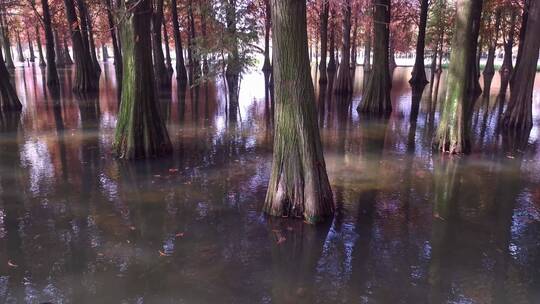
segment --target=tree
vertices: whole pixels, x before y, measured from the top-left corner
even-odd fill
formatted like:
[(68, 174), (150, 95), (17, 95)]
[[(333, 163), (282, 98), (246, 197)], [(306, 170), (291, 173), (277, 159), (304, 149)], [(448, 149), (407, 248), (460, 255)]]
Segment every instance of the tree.
[(53, 34), (51, 17), (49, 5), (47, 0), (42, 0), (41, 3), (42, 5), (43, 23), (45, 34), (46, 48), (47, 70), (47, 86), (50, 88), (57, 88), (59, 85), (59, 80), (57, 71), (56, 58), (55, 43)]
[(470, 119), (474, 97), (474, 93), (472, 90), (475, 74), (471, 72), (471, 66), (475, 65), (478, 35), (473, 35), (475, 24), (478, 24), (481, 17), (482, 4), (482, 0), (458, 0), (456, 4), (457, 8), (456, 23), (450, 58), (450, 63), (448, 75), (446, 99), (442, 108), (440, 122), (436, 133), (435, 144), (437, 149), (442, 152), (455, 153), (467, 153), (470, 149), (470, 135), (469, 129)]
[(424, 57), (425, 43), (427, 20), (429, 4), (429, 0), (419, 0), (421, 4), (420, 13), (420, 20), (418, 30), (418, 36), (417, 41), (415, 58), (415, 62), (412, 73), (412, 76), (409, 82), (412, 86), (418, 88), (422, 88), (428, 83), (425, 72)]
[(510, 98), (503, 120), (504, 126), (508, 129), (513, 129), (523, 133), (527, 132), (531, 129), (533, 124), (532, 115), (532, 98), (537, 65), (539, 56), (540, 44), (540, 39), (537, 38), (540, 31), (540, 5), (539, 1), (530, 1), (528, 16), (526, 25), (527, 29), (524, 38), (522, 48), (522, 55), (520, 61), (517, 63), (515, 71), (515, 80), (511, 90)]
[(163, 22), (164, 15), (163, 8), (163, 0), (154, 1), (155, 5), (154, 10), (152, 17), (152, 35), (154, 63), (155, 75), (157, 76), (158, 84), (160, 88), (170, 88), (171, 84), (171, 75), (167, 72), (167, 68), (165, 62), (162, 46), (162, 36), (161, 30)]
[(20, 111), (22, 108), (22, 106), (14, 88), (10, 81), (10, 75), (5, 63), (1, 51), (0, 54), (0, 109), (6, 111), (4, 110), (11, 111)]
[(499, 38), (499, 32), (501, 23), (502, 13), (500, 8), (498, 8), (494, 15), (495, 19), (493, 30), (488, 36), (488, 55), (485, 67), (483, 71), (484, 83), (483, 94), (484, 98), (488, 98), (490, 93), (490, 89), (493, 77), (495, 73), (495, 68), (494, 64), (498, 38)]
[(187, 83), (187, 74), (183, 54), (183, 49), (181, 37), (179, 28), (180, 28), (178, 17), (177, 0), (171, 0), (171, 6), (173, 29), (173, 36), (175, 43), (176, 65), (176, 77), (179, 87), (185, 86)]
[(41, 67), (45, 67), (46, 65), (45, 59), (44, 57), (41, 39), (41, 36), (38, 23), (35, 25), (36, 39), (38, 49), (39, 63), (40, 68)]
[(171, 143), (164, 123), (160, 116), (158, 107), (154, 81), (154, 74), (152, 62), (152, 47), (150, 29), (150, 22), (152, 14), (151, 0), (121, 0), (121, 10), (124, 15), (121, 25), (121, 35), (123, 59), (123, 74), (121, 100), (114, 143), (114, 150), (118, 158), (129, 159), (135, 159), (155, 157), (168, 154), (172, 151)]
[(326, 70), (327, 70), (327, 65), (328, 41), (328, 30), (329, 8), (329, 0), (322, 0), (322, 7), (320, 15), (320, 34), (321, 50), (321, 54), (319, 68), (319, 83), (324, 84), (328, 81)]
[(120, 48), (120, 43), (118, 39), (115, 24), (113, 13), (113, 8), (111, 0), (105, 0), (106, 9), (107, 13), (107, 20), (113, 48), (113, 52), (115, 67), (115, 72), (116, 78), (118, 85), (118, 87), (122, 87), (121, 81), (122, 79), (122, 56)]
[(303, 217), (308, 223), (315, 223), (334, 213), (333, 197), (327, 174), (317, 122), (314, 90), (310, 72), (307, 46), (306, 11), (306, 2), (294, 0), (271, 0), (273, 44), (273, 54), (276, 104), (273, 165), (264, 207), (265, 212), (274, 216)]
[[(99, 75), (96, 74), (95, 67), (91, 59), (91, 56), (88, 44), (88, 40), (83, 39), (86, 29), (85, 27), (82, 31), (79, 25), (79, 19), (76, 12), (73, 0), (64, 0), (66, 11), (66, 15), (70, 30), (73, 49), (76, 67), (75, 83), (73, 89), (75, 92), (84, 93), (97, 91), (99, 87)], [(81, 16), (79, 16), (81, 20), (87, 20), (81, 11)], [(82, 22), (80, 23), (85, 25), (87, 24)]]
[(334, 93), (337, 94), (348, 95), (352, 93), (352, 85), (350, 71), (350, 52), (351, 50), (350, 45), (351, 23), (352, 8), (351, 7), (351, 0), (345, 0), (343, 4), (342, 18), (343, 24), (342, 47), (341, 57), (341, 62), (339, 66), (336, 82), (334, 85)]
[(369, 79), (364, 93), (362, 101), (357, 110), (361, 112), (379, 115), (387, 115), (391, 113), (392, 109), (390, 96), (391, 84), (391, 79), (389, 67), (389, 35), (390, 13), (390, 0), (374, 0), (374, 57), (372, 70), (369, 75)]

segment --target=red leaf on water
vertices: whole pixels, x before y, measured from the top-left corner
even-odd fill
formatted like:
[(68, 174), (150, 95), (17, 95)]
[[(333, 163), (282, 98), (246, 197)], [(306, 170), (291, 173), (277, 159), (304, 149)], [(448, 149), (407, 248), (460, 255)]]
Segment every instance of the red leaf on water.
[(8, 263), (7, 263), (9, 267), (15, 268), (19, 266), (18, 265), (14, 263), (9, 260), (8, 259)]
[(184, 233), (182, 232), (178, 233), (174, 236), (177, 237), (175, 238), (184, 237)]
[(169, 171), (169, 173), (175, 173), (179, 171), (179, 170), (175, 168), (171, 168), (167, 171)]
[(158, 251), (160, 255), (161, 256), (165, 257), (169, 256), (169, 255), (160, 250)]

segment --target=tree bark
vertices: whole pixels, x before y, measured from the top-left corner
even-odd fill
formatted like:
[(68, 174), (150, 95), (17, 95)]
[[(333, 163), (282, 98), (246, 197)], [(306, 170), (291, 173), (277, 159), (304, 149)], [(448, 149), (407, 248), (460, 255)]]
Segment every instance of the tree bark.
[(532, 99), (535, 79), (540, 47), (540, 39), (537, 38), (540, 31), (540, 1), (531, 1), (529, 7), (529, 15), (527, 19), (527, 30), (523, 42), (521, 60), (517, 63), (515, 71), (515, 80), (514, 85), (511, 89), (511, 94), (509, 102), (503, 118), (504, 127), (508, 129), (512, 129), (521, 133), (525, 133), (529, 132), (533, 125), (532, 112)]
[(292, 217), (299, 217), (310, 223), (316, 223), (333, 214), (334, 210), (333, 196), (327, 175), (317, 121), (314, 90), (310, 72), (307, 49), (306, 2), (294, 0), (271, 0), (273, 42), (274, 50), (273, 54), (276, 104), (274, 147), (272, 170), (263, 211), (273, 216)]
[(390, 95), (391, 85), (391, 80), (389, 62), (389, 34), (390, 14), (390, 0), (374, 0), (374, 57), (373, 68), (369, 75), (366, 87), (361, 104), (357, 108), (358, 111), (377, 115), (388, 115), (392, 112), (392, 107)]
[(327, 75), (327, 65), (328, 43), (328, 30), (329, 8), (329, 2), (326, 0), (322, 0), (322, 6), (320, 16), (320, 30), (321, 52), (321, 56), (319, 66), (319, 84), (326, 84), (328, 80)]
[(126, 2), (122, 0), (121, 9), (125, 15), (120, 26), (121, 30), (123, 61), (123, 75), (121, 100), (114, 144), (114, 150), (117, 157), (124, 159), (136, 159), (156, 157), (171, 153), (172, 148), (166, 127), (159, 113), (159, 107), (154, 82), (154, 72), (152, 60), (151, 24), (152, 12), (151, 0), (133, 0)]
[(47, 63), (47, 85), (51, 90), (51, 88), (56, 89), (59, 87), (59, 81), (56, 62), (56, 57), (55, 44), (52, 27), (52, 24), (48, 0), (42, 0), (42, 9), (45, 38), (46, 55)]
[[(81, 93), (94, 92), (98, 90), (99, 86), (99, 77), (96, 73), (91, 59), (91, 55), (87, 46), (88, 41), (85, 43), (79, 24), (73, 0), (64, 0), (68, 22), (71, 25), (70, 30), (73, 49), (76, 67), (76, 75), (73, 90), (76, 92)], [(80, 19), (85, 20), (84, 14)]]
[(187, 84), (187, 74), (183, 54), (183, 50), (181, 37), (179, 28), (180, 28), (178, 19), (177, 2), (176, 0), (171, 0), (171, 8), (173, 27), (173, 36), (175, 43), (176, 65), (176, 76), (177, 82), (180, 87)]
[(10, 80), (10, 75), (3, 58), (2, 52), (0, 52), (0, 109), (3, 111), (19, 111), (22, 109), (22, 105)]
[(482, 0), (458, 0), (456, 4), (457, 8), (456, 23), (450, 59), (450, 63), (447, 82), (447, 87), (446, 100), (442, 106), (440, 122), (436, 133), (435, 146), (440, 152), (457, 153), (466, 153), (470, 151), (470, 112), (472, 112), (473, 96), (472, 88), (475, 76), (470, 67), (475, 65), (476, 48), (478, 36), (469, 33), (475, 33), (474, 28), (479, 22), (481, 16), (482, 4)]
[(2, 37), (1, 38), (4, 50), (5, 58), (5, 63), (8, 70), (13, 70), (15, 67), (12, 56), (11, 48), (11, 44), (9, 34), (9, 30), (7, 24), (7, 20), (5, 20), (6, 16), (5, 16), (4, 12), (0, 12), (0, 28)]
[(496, 11), (494, 32), (490, 38), (489, 44), (488, 55), (485, 67), (483, 71), (484, 82), (483, 95), (485, 99), (489, 97), (492, 80), (495, 73), (495, 69), (494, 64), (496, 48), (497, 48), (497, 43), (499, 36), (498, 36), (500, 28), (501, 18), (501, 13), (500, 9)]
[(428, 83), (425, 71), (424, 57), (425, 45), (425, 40), (427, 21), (429, 4), (429, 0), (420, 0), (421, 4), (420, 13), (420, 19), (417, 42), (416, 48), (415, 61), (414, 68), (413, 66), (412, 76), (409, 82), (413, 87), (418, 88), (422, 88)]
[[(527, 30), (528, 21), (531, 2), (531, 0), (524, 0), (523, 7), (523, 12), (521, 20), (521, 24), (520, 28), (519, 37), (518, 50), (516, 58), (516, 66), (515, 64), (516, 68), (520, 62), (522, 57), (523, 51), (524, 42)], [(512, 73), (510, 81), (510, 86), (511, 90), (515, 83), (515, 79), (517, 75), (514, 74), (516, 73)]]
[(350, 71), (350, 45), (351, 23), (351, 17), (352, 11), (351, 4), (350, 0), (346, 0), (343, 4), (342, 21), (343, 19), (342, 45), (341, 60), (336, 81), (334, 85), (334, 94), (348, 95), (352, 93), (352, 85)]
[(364, 72), (367, 72), (371, 70), (371, 27), (370, 27), (365, 31), (367, 31), (367, 35), (366, 40), (364, 46), (364, 59), (363, 68)]

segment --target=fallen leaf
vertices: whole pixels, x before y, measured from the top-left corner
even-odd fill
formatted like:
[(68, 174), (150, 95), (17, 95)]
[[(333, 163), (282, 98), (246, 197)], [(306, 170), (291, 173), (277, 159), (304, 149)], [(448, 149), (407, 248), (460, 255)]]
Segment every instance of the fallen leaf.
[(169, 256), (169, 255), (160, 250), (159, 251), (160, 256), (167, 257), (165, 256)]
[(130, 226), (129, 229), (133, 231), (136, 230), (135, 226)]
[(19, 266), (18, 265), (14, 263), (9, 260), (8, 259), (8, 263), (7, 263), (9, 267), (15, 268)]
[(279, 245), (285, 242), (286, 240), (286, 238), (282, 236), (278, 236), (277, 243)]
[(175, 173), (179, 171), (179, 170), (175, 168), (171, 168), (167, 171), (169, 171), (169, 173)]
[(182, 232), (178, 233), (174, 236), (177, 237), (175, 238), (184, 237), (184, 233)]

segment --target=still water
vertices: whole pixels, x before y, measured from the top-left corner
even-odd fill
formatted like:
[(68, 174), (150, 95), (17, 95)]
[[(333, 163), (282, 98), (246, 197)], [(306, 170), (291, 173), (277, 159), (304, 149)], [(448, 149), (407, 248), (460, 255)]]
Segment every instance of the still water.
[(512, 138), (497, 129), (497, 109), (498, 75), (494, 80), (491, 100), (479, 100), (473, 119), (473, 153), (468, 156), (440, 156), (431, 152), (431, 140), (438, 121), (439, 104), (429, 97), (429, 84), (421, 101), (418, 117), (411, 117), (411, 91), (407, 83), (410, 68), (396, 68), (392, 94), (395, 110), (387, 121), (367, 119), (354, 111), (361, 98), (362, 70), (356, 71), (356, 91), (349, 109), (322, 88), (318, 88), (319, 116), (329, 174), (338, 209), (334, 220), (316, 227), (297, 221), (268, 218), (260, 214), (270, 173), (272, 138), (270, 112), (264, 101), (264, 77), (256, 71), (242, 78), (238, 123), (231, 123), (227, 117), (226, 92), (220, 80), (177, 94), (174, 83), (172, 93), (162, 93), (160, 104), (175, 150), (170, 158), (129, 163), (115, 160), (110, 153), (117, 111), (116, 84), (113, 64), (104, 64), (99, 96), (92, 98), (75, 97), (70, 90), (74, 71), (61, 69), (62, 97), (53, 99), (47, 91), (42, 71), (36, 67), (18, 67), (14, 74), (17, 91), (25, 107), (21, 115), (3, 115), (0, 136), (0, 303), (455, 303), (540, 303), (540, 153), (538, 148), (540, 117), (540, 75), (534, 99), (534, 126), (528, 138)]

